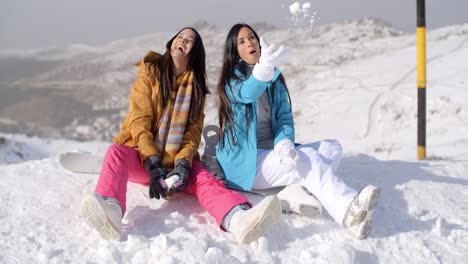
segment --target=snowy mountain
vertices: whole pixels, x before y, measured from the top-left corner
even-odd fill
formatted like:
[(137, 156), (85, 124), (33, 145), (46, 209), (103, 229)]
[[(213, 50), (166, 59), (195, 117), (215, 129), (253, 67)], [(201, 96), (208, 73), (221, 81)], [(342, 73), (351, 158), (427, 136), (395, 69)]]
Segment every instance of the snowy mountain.
[[(221, 231), (193, 197), (181, 195), (170, 201), (148, 200), (146, 187), (129, 183), (128, 188), (128, 212), (124, 219), (125, 235), (121, 241), (103, 241), (79, 216), (79, 204), (82, 192), (92, 190), (96, 183), (98, 175), (71, 173), (61, 168), (56, 157), (61, 153), (71, 151), (86, 151), (103, 155), (126, 110), (128, 92), (135, 77), (133, 64), (149, 49), (159, 51), (173, 33), (159, 33), (116, 41), (103, 46), (74, 45), (65, 49), (14, 51), (0, 51), (0, 150), (0, 263), (235, 263), (465, 263), (468, 255), (468, 108), (468, 23), (427, 31), (427, 143), (428, 161), (416, 161), (416, 54), (414, 34), (402, 34), (380, 20), (366, 18), (325, 25), (310, 31), (258, 30), (270, 42), (288, 44), (294, 51), (291, 58), (280, 67), (286, 79), (292, 98), (298, 141), (303, 143), (328, 138), (336, 138), (343, 144), (345, 156), (337, 173), (351, 186), (360, 190), (366, 183), (382, 187), (381, 203), (375, 212), (373, 234), (366, 240), (358, 241), (335, 223), (326, 213), (319, 219), (310, 219), (294, 215), (285, 215), (270, 233), (249, 245), (238, 245), (230, 234)], [(207, 26), (200, 30), (207, 52), (210, 89), (214, 91), (221, 59), (221, 48), (227, 32)], [(207, 110), (206, 124), (216, 123), (213, 95)], [(254, 204), (260, 200), (257, 196), (246, 195)], [(71, 139), (90, 139), (99, 141), (78, 142)], [(23, 136), (28, 133), (42, 137)]]
[[(166, 42), (175, 32), (170, 33), (156, 33), (128, 39), (123, 39), (101, 46), (92, 46), (77, 44), (64, 48), (55, 48), (32, 50), (0, 50), (0, 115), (1, 132), (25, 133), (47, 137), (66, 138), (84, 140), (107, 140), (116, 133), (122, 117), (121, 113), (127, 110), (128, 93), (135, 78), (136, 68), (132, 65), (151, 49), (162, 53)], [(361, 49), (369, 40), (393, 38), (403, 34), (393, 29), (380, 20), (372, 19), (358, 19), (317, 27), (313, 31), (291, 30), (276, 30), (264, 24), (258, 24), (258, 31), (272, 41), (280, 41), (294, 48), (295, 52), (289, 63), (283, 67), (288, 79), (294, 80), (297, 73), (316, 72), (329, 65), (339, 65), (366, 56), (371, 56), (382, 51), (380, 45), (367, 49)], [(208, 24), (198, 23), (197, 27), (202, 35), (207, 54), (207, 70), (210, 89), (214, 92), (222, 59), (222, 48), (228, 30), (214, 28)], [(209, 120), (214, 120), (214, 116), (210, 116)], [(399, 45), (399, 41), (391, 41)], [(291, 85), (292, 90), (297, 89)]]

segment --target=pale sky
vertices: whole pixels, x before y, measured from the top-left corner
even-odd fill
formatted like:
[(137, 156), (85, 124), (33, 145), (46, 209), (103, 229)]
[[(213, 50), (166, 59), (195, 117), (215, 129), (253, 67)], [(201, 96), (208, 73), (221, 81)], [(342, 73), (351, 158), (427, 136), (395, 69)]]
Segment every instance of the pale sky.
[[(62, 46), (73, 43), (97, 44), (119, 39), (160, 31), (172, 32), (184, 26), (190, 25), (201, 18), (220, 28), (227, 28), (237, 22), (245, 22), (249, 23), (265, 21), (279, 27), (288, 28), (289, 5), (296, 1), (276, 0), (196, 0), (184, 1), (172, 0), (168, 1), (142, 0), (0, 0), (0, 49), (17, 49)], [(301, 3), (311, 2), (311, 9), (317, 13), (316, 25), (357, 17), (369, 16), (382, 18), (398, 29), (408, 32), (414, 32), (416, 21), (416, 0), (309, 0), (311, 1), (297, 1)], [(468, 23), (468, 0), (426, 0), (426, 20), (428, 29), (454, 24)]]

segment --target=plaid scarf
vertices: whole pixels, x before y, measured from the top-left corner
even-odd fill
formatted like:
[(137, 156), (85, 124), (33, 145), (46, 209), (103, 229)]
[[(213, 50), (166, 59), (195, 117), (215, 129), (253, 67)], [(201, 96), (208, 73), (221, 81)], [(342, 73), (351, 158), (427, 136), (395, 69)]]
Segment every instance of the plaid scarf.
[(174, 159), (179, 150), (189, 116), (191, 99), (192, 93), (193, 73), (192, 71), (188, 71), (177, 78), (176, 83), (178, 87), (177, 89), (171, 89), (170, 99), (159, 122), (156, 133), (155, 134), (154, 141), (158, 150), (162, 155), (163, 166), (167, 168), (172, 168), (174, 165)]

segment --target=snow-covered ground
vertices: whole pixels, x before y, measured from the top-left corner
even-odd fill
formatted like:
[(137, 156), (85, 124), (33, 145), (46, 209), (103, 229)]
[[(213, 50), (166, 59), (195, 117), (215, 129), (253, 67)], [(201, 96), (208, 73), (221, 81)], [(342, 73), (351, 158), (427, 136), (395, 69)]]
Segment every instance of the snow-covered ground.
[[(383, 191), (380, 204), (374, 214), (374, 229), (367, 240), (356, 240), (325, 214), (319, 219), (310, 219), (294, 215), (285, 215), (270, 233), (249, 245), (238, 245), (229, 234), (221, 231), (193, 197), (178, 195), (171, 201), (148, 200), (146, 187), (130, 183), (128, 191), (128, 212), (124, 219), (125, 234), (121, 241), (105, 241), (85, 224), (79, 213), (81, 192), (92, 190), (97, 181), (97, 175), (71, 173), (60, 168), (57, 157), (60, 152), (82, 151), (103, 154), (110, 142), (81, 142), (45, 139), (12, 134), (0, 134), (0, 263), (282, 263), (467, 263), (468, 252), (468, 25), (456, 25), (428, 32), (427, 41), (427, 145), (428, 161), (416, 161), (416, 119), (417, 99), (415, 63), (416, 59), (415, 36), (399, 34), (386, 27), (377, 27), (380, 33), (376, 34), (376, 25), (364, 20), (349, 24), (335, 23), (302, 35), (284, 31), (264, 32), (270, 42), (285, 43), (294, 50), (291, 59), (281, 66), (291, 92), (298, 141), (303, 143), (328, 138), (336, 138), (342, 142), (346, 154), (337, 173), (356, 190), (369, 183), (380, 186)], [(213, 33), (204, 35), (205, 46), (222, 41), (225, 36)], [(206, 123), (216, 123), (215, 109), (209, 106)], [(71, 52), (79, 53), (86, 48), (77, 45)], [(260, 198), (248, 195), (254, 204)], [(124, 40), (112, 45), (125, 45)]]

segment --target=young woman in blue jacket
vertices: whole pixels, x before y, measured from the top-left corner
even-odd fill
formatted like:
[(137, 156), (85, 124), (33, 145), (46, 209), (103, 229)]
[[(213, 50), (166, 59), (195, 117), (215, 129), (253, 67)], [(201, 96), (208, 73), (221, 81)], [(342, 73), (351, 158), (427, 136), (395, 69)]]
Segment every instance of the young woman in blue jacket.
[(300, 184), (319, 199), (323, 206), (336, 222), (349, 229), (357, 238), (362, 239), (369, 235), (372, 224), (372, 212), (377, 203), (380, 192), (379, 188), (369, 185), (358, 192), (347, 185), (335, 175), (335, 170), (341, 158), (342, 152), (341, 145), (335, 140), (326, 140), (309, 144), (295, 146), (295, 130), (289, 94), (285, 81), (277, 66), (279, 60), (287, 56), (288, 48), (283, 46), (267, 45), (248, 24), (236, 24), (229, 31), (224, 48), (224, 56), (222, 70), (217, 89), (219, 112), (220, 140), (217, 146), (216, 155), (224, 173), (227, 185), (233, 188), (244, 190), (263, 189), (294, 184)]

